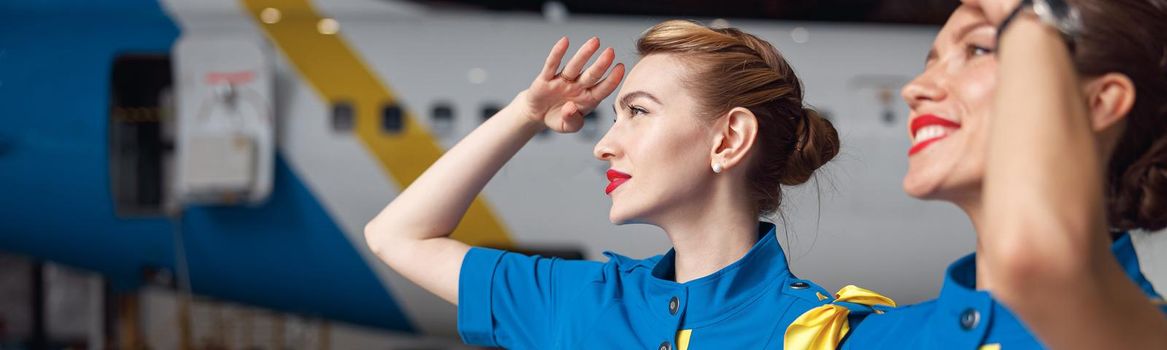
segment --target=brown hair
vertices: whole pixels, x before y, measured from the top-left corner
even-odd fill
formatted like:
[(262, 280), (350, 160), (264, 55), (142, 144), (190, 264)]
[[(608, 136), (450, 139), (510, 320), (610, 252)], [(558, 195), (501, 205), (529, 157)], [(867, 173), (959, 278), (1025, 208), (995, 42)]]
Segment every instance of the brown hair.
[(797, 185), (806, 182), (816, 170), (835, 156), (839, 149), (839, 140), (833, 125), (811, 108), (804, 106), (802, 83), (780, 53), (768, 42), (735, 28), (711, 28), (692, 21), (670, 20), (658, 24), (647, 30), (637, 42), (637, 50), (642, 57), (653, 54), (676, 54), (693, 72), (685, 79), (687, 86), (694, 90), (705, 117), (714, 118), (736, 107), (746, 108), (756, 115), (759, 129), (756, 143), (759, 151), (753, 159), (748, 178), (759, 213), (767, 214), (777, 210), (781, 202), (781, 185)]
[(1126, 118), (1126, 126), (1109, 160), (1107, 171), (1107, 199), (1108, 219), (1111, 227), (1119, 230), (1142, 229), (1154, 231), (1167, 227), (1167, 137), (1167, 38), (1167, 0), (1071, 0), (1081, 13), (1084, 32), (1078, 37), (1074, 60), (1078, 72), (1085, 76), (1097, 76), (1114, 72), (1123, 74), (1134, 82), (1137, 95), (1133, 108)]

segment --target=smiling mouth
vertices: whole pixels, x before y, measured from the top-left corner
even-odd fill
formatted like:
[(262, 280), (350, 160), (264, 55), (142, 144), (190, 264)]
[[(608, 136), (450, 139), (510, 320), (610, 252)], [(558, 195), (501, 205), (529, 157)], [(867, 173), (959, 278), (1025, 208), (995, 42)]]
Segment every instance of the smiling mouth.
[(609, 169), (606, 173), (607, 178), (609, 181), (609, 183), (605, 190), (605, 194), (609, 194), (622, 184), (630, 179), (631, 175), (613, 169)]
[(960, 123), (933, 115), (922, 115), (912, 120), (910, 127), (913, 141), (913, 145), (908, 152), (909, 157), (920, 152), (932, 144), (937, 142), (945, 138), (961, 127)]

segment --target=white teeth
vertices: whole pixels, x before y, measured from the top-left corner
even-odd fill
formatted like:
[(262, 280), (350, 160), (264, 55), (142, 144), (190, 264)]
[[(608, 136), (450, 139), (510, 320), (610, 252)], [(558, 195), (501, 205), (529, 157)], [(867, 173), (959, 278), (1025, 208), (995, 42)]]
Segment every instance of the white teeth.
[(946, 136), (950, 132), (947, 128), (937, 125), (933, 125), (931, 126), (927, 126), (919, 129), (916, 133), (914, 137), (914, 143), (919, 143), (930, 140)]

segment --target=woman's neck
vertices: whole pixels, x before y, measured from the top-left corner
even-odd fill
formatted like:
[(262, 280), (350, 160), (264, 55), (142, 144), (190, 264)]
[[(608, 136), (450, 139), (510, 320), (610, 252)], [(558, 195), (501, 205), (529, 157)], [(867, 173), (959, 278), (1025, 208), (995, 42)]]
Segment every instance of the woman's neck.
[(685, 283), (714, 273), (742, 258), (751, 249), (758, 239), (757, 228), (759, 223), (755, 208), (740, 200), (744, 194), (727, 194), (701, 204), (679, 211), (664, 224), (660, 225), (666, 232), (674, 247), (674, 260), (675, 282)]
[(985, 226), (982, 203), (978, 192), (977, 196), (958, 201), (953, 201), (968, 217), (973, 225), (974, 231), (977, 236), (976, 247), (976, 285), (977, 289), (985, 290), (989, 290), (990, 286), (987, 282), (991, 273), (987, 264), (982, 264), (981, 261), (985, 256), (982, 252), (981, 235), (983, 227)]

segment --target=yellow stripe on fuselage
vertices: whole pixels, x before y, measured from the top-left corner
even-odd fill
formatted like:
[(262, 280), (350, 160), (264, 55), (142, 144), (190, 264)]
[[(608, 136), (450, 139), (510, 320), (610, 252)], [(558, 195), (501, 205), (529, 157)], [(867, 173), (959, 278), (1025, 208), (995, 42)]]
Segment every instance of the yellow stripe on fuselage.
[[(407, 111), (403, 113), (404, 127), (400, 133), (388, 134), (380, 129), (380, 107), (396, 102), (396, 96), (343, 40), (339, 33), (326, 34), (317, 27), (325, 17), (318, 14), (307, 0), (241, 0), (255, 22), (285, 55), (295, 68), (328, 104), (340, 102), (351, 103), (354, 109), (356, 135), (403, 190), (442, 155), (443, 151), (427, 130)], [(479, 196), (472, 203), (452, 237), (467, 244), (509, 247), (512, 243), (503, 225), (483, 199)], [(267, 24), (260, 15), (264, 10), (269, 8), (278, 11), (274, 17), (269, 14)]]

